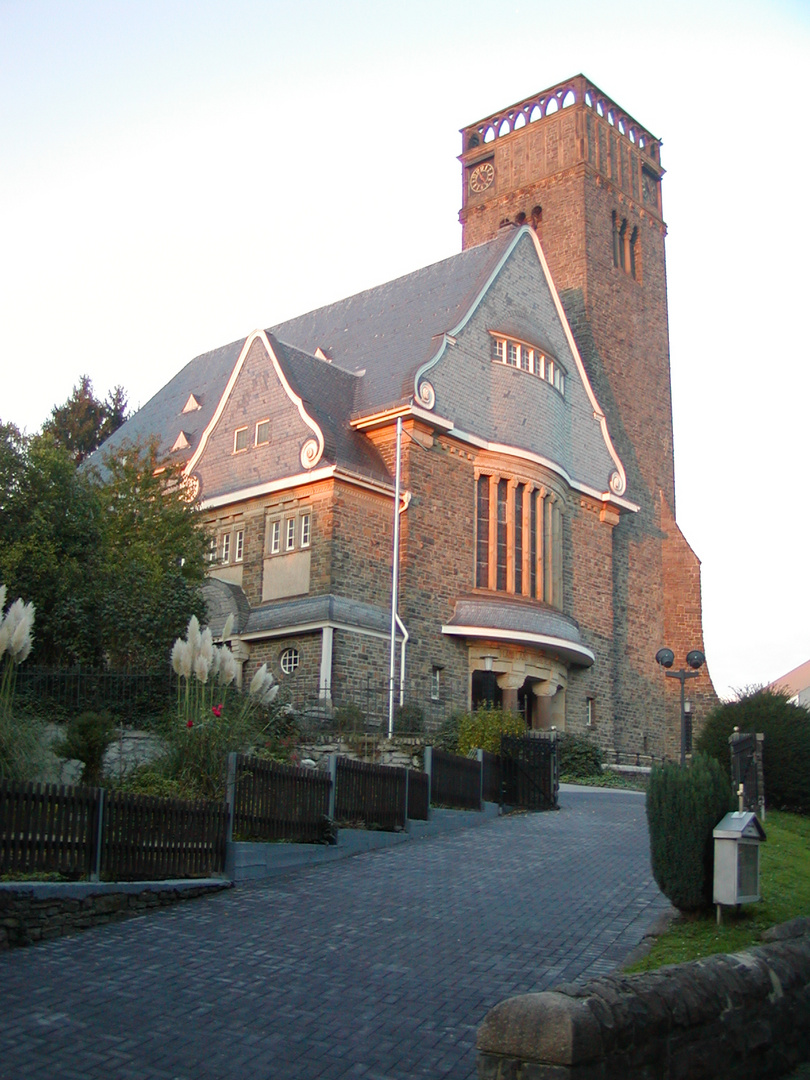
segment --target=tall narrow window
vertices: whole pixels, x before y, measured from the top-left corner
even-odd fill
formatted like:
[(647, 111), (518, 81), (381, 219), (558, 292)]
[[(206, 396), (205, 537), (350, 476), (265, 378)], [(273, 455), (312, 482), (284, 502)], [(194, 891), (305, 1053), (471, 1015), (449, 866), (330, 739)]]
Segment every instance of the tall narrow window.
[(635, 227), (630, 238), (629, 249), (629, 272), (634, 279), (638, 279), (636, 257), (636, 252), (638, 241), (638, 228)]
[(271, 523), (270, 528), (270, 542), (269, 546), (271, 554), (277, 554), (280, 550), (280, 544), (281, 522), (277, 520)]
[(538, 538), (537, 525), (537, 514), (538, 492), (532, 491), (530, 499), (530, 596), (538, 599), (537, 574), (537, 542)]
[(476, 586), (480, 588), (489, 588), (489, 476), (481, 475), (477, 483), (477, 525), (476, 548)]
[(504, 592), (507, 587), (507, 483), (506, 479), (500, 479), (497, 486), (497, 567), (496, 588)]
[(242, 562), (243, 558), (244, 536), (244, 530), (238, 530), (235, 535), (235, 562)]
[(302, 514), (301, 521), (301, 547), (304, 548), (309, 547), (311, 535), (311, 522), (310, 513)]
[(523, 588), (523, 500), (525, 485), (517, 483), (514, 494), (514, 590), (516, 594), (521, 595)]
[(231, 537), (229, 533), (225, 533), (222, 538), (222, 563), (228, 563), (230, 559), (230, 553)]
[(286, 531), (285, 550), (288, 551), (293, 550), (295, 545), (295, 534), (296, 518), (289, 518), (286, 522)]

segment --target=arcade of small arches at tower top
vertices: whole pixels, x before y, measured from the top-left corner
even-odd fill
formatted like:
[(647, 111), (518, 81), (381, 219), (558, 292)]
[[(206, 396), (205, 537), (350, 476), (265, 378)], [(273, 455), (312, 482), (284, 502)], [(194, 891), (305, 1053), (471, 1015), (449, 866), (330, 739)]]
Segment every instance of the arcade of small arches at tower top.
[(592, 87), (566, 83), (509, 109), (505, 112), (490, 116), (474, 127), (465, 131), (465, 149), (470, 149), (483, 143), (489, 143), (552, 114), (582, 102), (641, 150), (645, 150), (653, 161), (658, 161), (658, 141), (624, 113), (611, 101)]

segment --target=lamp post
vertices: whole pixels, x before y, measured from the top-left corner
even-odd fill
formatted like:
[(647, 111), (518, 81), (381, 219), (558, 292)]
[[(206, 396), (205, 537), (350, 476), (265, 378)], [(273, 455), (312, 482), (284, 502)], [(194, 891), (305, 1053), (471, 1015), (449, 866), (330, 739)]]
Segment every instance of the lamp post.
[(678, 679), (680, 683), (681, 750), (680, 759), (681, 766), (685, 765), (686, 757), (686, 720), (685, 697), (685, 683), (687, 679), (696, 678), (699, 674), (699, 670), (705, 662), (705, 656), (699, 649), (691, 650), (686, 657), (686, 662), (691, 670), (681, 669), (677, 671), (669, 671), (674, 662), (674, 654), (672, 650), (666, 647), (658, 650), (655, 657), (656, 662), (665, 670), (665, 676)]

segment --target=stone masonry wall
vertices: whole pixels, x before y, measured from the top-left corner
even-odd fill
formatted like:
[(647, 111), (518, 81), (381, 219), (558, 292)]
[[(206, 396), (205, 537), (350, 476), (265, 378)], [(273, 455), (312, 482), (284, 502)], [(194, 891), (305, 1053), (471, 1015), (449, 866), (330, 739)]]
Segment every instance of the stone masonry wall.
[(567, 984), (549, 992), (525, 995), (503, 1001), (488, 1013), (478, 1031), (479, 1080), (649, 1080), (660, 1077), (670, 1080), (764, 1080), (785, 1075), (810, 1056), (810, 919), (795, 920), (770, 932), (771, 943), (737, 954), (716, 956), (643, 974), (605, 976), (581, 985)]

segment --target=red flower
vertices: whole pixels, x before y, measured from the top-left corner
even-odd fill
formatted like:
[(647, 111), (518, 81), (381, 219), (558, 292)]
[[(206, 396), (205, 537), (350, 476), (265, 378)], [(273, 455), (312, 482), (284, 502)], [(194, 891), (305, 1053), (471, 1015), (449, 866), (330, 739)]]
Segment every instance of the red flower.
[(216, 718), (220, 718), (223, 706), (221, 704), (216, 706), (212, 706), (212, 712)]
[(189, 729), (193, 727), (193, 722), (190, 718), (186, 724), (187, 728), (189, 728)]

